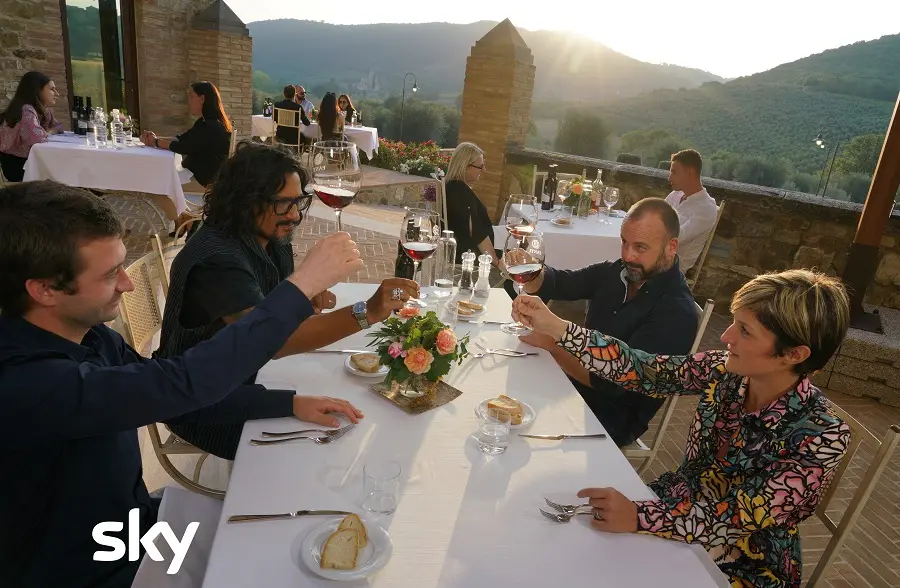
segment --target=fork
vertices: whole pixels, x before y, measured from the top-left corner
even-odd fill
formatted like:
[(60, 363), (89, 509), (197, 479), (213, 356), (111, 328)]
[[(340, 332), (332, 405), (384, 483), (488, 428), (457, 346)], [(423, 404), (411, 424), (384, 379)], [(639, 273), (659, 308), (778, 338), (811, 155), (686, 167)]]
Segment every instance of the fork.
[(539, 510), (544, 516), (558, 523), (568, 523), (574, 516), (581, 515), (588, 515), (595, 516), (593, 510), (589, 511), (578, 511), (570, 514), (566, 513), (551, 513), (539, 508)]
[(346, 427), (338, 431), (333, 435), (323, 437), (321, 436), (297, 436), (274, 439), (250, 439), (250, 445), (270, 445), (284, 443), (297, 440), (312, 440), (318, 445), (328, 444), (335, 441), (340, 438), (349, 431), (351, 427)]
[(263, 432), (260, 434), (264, 437), (285, 437), (297, 435), (302, 435), (312, 433), (320, 433), (326, 436), (333, 436), (339, 434), (343, 435), (347, 430), (355, 426), (354, 424), (350, 424), (338, 429), (323, 430), (319, 429), (302, 430), (285, 432)]
[(574, 505), (562, 505), (545, 498), (545, 502), (552, 508), (560, 512), (567, 514), (574, 514), (577, 510), (579, 508), (585, 507), (592, 508), (590, 504)]

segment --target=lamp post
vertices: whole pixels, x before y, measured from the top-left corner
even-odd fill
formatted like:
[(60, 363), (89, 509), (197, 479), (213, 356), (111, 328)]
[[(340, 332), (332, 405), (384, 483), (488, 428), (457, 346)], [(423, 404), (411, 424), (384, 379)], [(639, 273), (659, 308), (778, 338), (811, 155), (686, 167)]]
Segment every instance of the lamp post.
[(404, 108), (405, 104), (405, 99), (406, 81), (408, 76), (413, 76), (414, 82), (412, 89), (413, 92), (417, 92), (418, 89), (417, 84), (417, 79), (414, 73), (409, 72), (404, 75), (401, 103), (400, 139), (402, 142), (403, 138)]
[[(820, 177), (816, 192), (816, 196), (818, 196), (825, 174), (825, 169), (827, 166), (830, 157), (826, 152), (826, 157)], [(816, 146), (824, 150), (826, 147), (826, 141), (825, 136), (821, 131), (816, 137), (814, 141)]]

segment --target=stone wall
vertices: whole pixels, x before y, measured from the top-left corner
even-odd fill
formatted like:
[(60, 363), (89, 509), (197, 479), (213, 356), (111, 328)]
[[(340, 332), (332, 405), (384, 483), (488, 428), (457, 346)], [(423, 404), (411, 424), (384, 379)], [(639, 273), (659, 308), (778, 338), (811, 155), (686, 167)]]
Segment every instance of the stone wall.
[(233, 33), (208, 30), (192, 30), (189, 35), (190, 41), (189, 45), (190, 79), (194, 81), (206, 80), (215, 84), (219, 89), (225, 110), (232, 122), (238, 138), (249, 138), (251, 134), (252, 94), (252, 42), (250, 36)]
[(31, 70), (41, 71), (52, 78), (60, 95), (54, 110), (57, 118), (69, 129), (70, 119), (68, 104), (68, 92), (61, 17), (59, 0), (0, 0), (0, 111), (4, 110), (13, 96), (19, 81), (24, 73)]
[[(861, 213), (862, 205), (819, 198), (811, 195), (707, 178), (703, 179), (707, 191), (719, 202), (725, 200), (727, 205), (694, 291), (698, 299), (713, 298), (719, 308), (726, 308), (733, 293), (746, 281), (760, 273), (801, 267), (817, 269), (833, 275), (842, 274)], [(502, 187), (506, 193), (527, 192), (531, 186), (533, 166), (546, 171), (548, 163), (559, 163), (559, 172), (580, 173), (586, 167), (591, 180), (598, 168), (603, 170), (603, 183), (620, 188), (620, 200), (616, 208), (627, 210), (630, 205), (645, 197), (664, 197), (669, 191), (667, 171), (511, 146), (507, 151), (507, 162), (503, 172)], [(866, 303), (900, 310), (900, 212), (895, 210), (881, 243), (882, 255), (875, 279), (867, 291)]]

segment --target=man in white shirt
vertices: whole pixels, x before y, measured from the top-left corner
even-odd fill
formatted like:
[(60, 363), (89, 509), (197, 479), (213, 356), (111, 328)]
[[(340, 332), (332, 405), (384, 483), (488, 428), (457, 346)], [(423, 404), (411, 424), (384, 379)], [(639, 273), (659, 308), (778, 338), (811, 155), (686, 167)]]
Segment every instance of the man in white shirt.
[(306, 114), (309, 115), (311, 111), (314, 107), (313, 103), (307, 99), (306, 94), (306, 89), (302, 86), (295, 86), (295, 102), (298, 103)]
[(677, 211), (680, 222), (680, 232), (678, 252), (681, 269), (685, 274), (696, 263), (703, 250), (710, 232), (715, 228), (718, 209), (716, 202), (707, 192), (701, 182), (702, 158), (696, 150), (688, 149), (672, 154), (669, 181), (674, 190), (666, 197), (666, 201)]

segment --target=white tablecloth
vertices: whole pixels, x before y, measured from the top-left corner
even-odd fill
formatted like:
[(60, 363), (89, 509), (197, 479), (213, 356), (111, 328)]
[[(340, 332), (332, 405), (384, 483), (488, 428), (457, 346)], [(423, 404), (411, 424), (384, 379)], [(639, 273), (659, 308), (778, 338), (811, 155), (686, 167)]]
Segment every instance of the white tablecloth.
[[(364, 126), (358, 127), (352, 127), (348, 125), (344, 130), (344, 134), (364, 152), (371, 160), (378, 151), (378, 135), (377, 128)], [(257, 136), (264, 140), (275, 133), (275, 126), (272, 118), (259, 115), (252, 115), (252, 136)], [(320, 139), (318, 122), (312, 121), (310, 126), (301, 125), (300, 132), (304, 135), (314, 140)]]
[[(375, 380), (350, 375), (343, 366), (346, 354), (309, 354), (272, 361), (260, 372), (258, 381), (271, 387), (297, 388), (301, 393), (344, 397), (367, 415), (352, 432), (326, 447), (304, 441), (274, 446), (252, 446), (247, 442), (262, 431), (303, 429), (295, 419), (251, 420), (244, 428), (203, 586), (207, 588), (272, 587), (335, 587), (305, 568), (298, 555), (303, 539), (324, 517), (227, 525), (226, 518), (236, 514), (275, 513), (315, 508), (363, 511), (359, 507), (362, 491), (361, 470), (372, 459), (395, 459), (402, 467), (400, 498), (396, 513), (379, 521), (391, 536), (394, 552), (387, 566), (375, 575), (351, 585), (384, 588), (464, 588), (487, 587), (548, 588), (686, 586), (705, 588), (718, 585), (710, 573), (720, 574), (702, 549), (649, 536), (604, 534), (590, 529), (585, 516), (565, 525), (549, 522), (538, 511), (545, 493), (560, 492), (574, 501), (577, 489), (590, 486), (614, 486), (635, 500), (654, 497), (611, 440), (536, 441), (512, 436), (507, 452), (490, 458), (480, 452), (472, 435), (479, 424), (473, 409), (479, 402), (503, 392), (529, 403), (538, 414), (530, 430), (535, 433), (598, 432), (604, 430), (546, 351), (538, 357), (466, 359), (446, 379), (464, 393), (448, 405), (411, 417), (368, 389)], [(456, 329), (495, 347), (518, 346), (518, 339), (501, 332), (498, 326), (460, 323)], [(343, 284), (334, 289), (339, 307), (369, 297), (376, 286), (367, 284)], [(485, 320), (508, 320), (511, 300), (503, 290), (493, 290)], [(357, 348), (369, 340), (359, 333), (332, 348)]]
[[(542, 212), (537, 228), (544, 236), (546, 258), (544, 263), (556, 269), (579, 269), (598, 262), (616, 260), (621, 257), (621, 241), (620, 232), (623, 219), (616, 217), (608, 218), (601, 212), (601, 218), (611, 221), (611, 225), (598, 222), (596, 214), (586, 218), (576, 218), (569, 227), (557, 226), (549, 221), (556, 216), (546, 216), (548, 212)], [(494, 227), (494, 244), (497, 249), (502, 250), (508, 235), (505, 225)]]
[[(182, 179), (179, 174), (181, 157), (170, 151), (141, 146), (132, 146), (122, 149), (100, 149), (86, 146), (84, 137), (64, 135), (33, 146), (24, 167), (24, 181), (44, 180), (51, 179), (68, 185), (101, 190), (114, 190), (131, 191), (165, 195), (173, 200), (179, 214), (185, 210), (185, 202), (182, 187)], [(191, 176), (187, 171), (186, 178)]]

